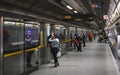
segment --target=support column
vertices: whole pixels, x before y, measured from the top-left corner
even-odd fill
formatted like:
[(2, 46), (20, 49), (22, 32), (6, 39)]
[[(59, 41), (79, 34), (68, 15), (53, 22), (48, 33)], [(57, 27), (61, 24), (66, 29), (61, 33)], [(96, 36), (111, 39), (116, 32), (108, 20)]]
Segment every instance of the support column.
[(44, 50), (44, 59), (43, 57), (44, 62), (43, 60), (44, 64), (45, 64), (47, 60), (47, 28), (46, 30), (47, 26), (46, 28), (46, 23), (44, 23), (42, 24), (43, 30), (43, 36), (44, 40), (43, 38)]
[(67, 51), (71, 50), (70, 49), (70, 41), (71, 43), (70, 34), (70, 27), (66, 27), (67, 31), (67, 35), (68, 45), (67, 43), (68, 50)]
[(3, 75), (3, 17), (0, 16), (0, 75)]

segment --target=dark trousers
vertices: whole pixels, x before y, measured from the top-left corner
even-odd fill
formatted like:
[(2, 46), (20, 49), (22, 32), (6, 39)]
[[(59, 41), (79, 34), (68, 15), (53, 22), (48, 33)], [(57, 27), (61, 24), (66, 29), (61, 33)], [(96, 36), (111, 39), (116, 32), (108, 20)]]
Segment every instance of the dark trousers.
[(94, 41), (96, 39), (95, 35), (94, 37)]
[(78, 44), (74, 44), (74, 49), (76, 49), (77, 45)]
[(92, 38), (89, 38), (89, 41), (92, 41)]
[(54, 59), (54, 62), (57, 63), (58, 63), (57, 52), (58, 54), (59, 49), (57, 48), (51, 48), (51, 52)]
[(74, 49), (78, 48), (77, 49), (78, 52), (79, 50), (79, 45), (78, 44), (74, 44)]
[(33, 51), (29, 52), (27, 54), (27, 64), (30, 65), (31, 64), (31, 60), (33, 52)]
[(85, 40), (83, 40), (83, 44), (84, 48), (86, 45), (85, 44)]
[(79, 42), (78, 50), (76, 51), (82, 51), (81, 44), (81, 42)]

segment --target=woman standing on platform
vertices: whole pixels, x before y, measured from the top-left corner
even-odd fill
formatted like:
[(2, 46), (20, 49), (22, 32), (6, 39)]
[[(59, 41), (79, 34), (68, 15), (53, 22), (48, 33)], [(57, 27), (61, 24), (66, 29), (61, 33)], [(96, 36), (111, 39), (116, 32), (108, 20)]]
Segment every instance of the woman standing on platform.
[(78, 48), (77, 49), (78, 52), (79, 50), (79, 44), (78, 40), (77, 35), (75, 35), (72, 41), (72, 42), (74, 45), (74, 49)]
[(54, 63), (55, 63), (54, 67), (60, 66), (59, 65), (59, 64), (57, 56), (59, 49), (58, 47), (59, 43), (59, 39), (54, 35), (56, 34), (51, 34), (51, 39), (50, 37), (49, 42), (51, 42), (51, 52), (54, 59)]

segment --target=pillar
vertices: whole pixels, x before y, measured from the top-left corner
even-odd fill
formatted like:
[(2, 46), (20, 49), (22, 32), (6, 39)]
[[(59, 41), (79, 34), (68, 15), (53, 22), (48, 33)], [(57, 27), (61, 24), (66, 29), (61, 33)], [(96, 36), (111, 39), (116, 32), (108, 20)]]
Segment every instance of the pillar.
[(3, 75), (3, 17), (0, 16), (0, 75)]

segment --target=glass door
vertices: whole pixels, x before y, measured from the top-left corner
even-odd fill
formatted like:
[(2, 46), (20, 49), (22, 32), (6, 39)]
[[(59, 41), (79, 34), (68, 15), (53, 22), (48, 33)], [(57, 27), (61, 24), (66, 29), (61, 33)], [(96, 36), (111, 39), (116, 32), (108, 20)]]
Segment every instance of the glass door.
[(36, 22), (30, 21), (25, 21), (25, 35), (24, 33), (25, 37), (24, 36), (25, 40), (24, 43), (25, 41), (25, 72), (28, 72), (29, 71), (38, 69), (38, 66), (40, 62), (39, 60), (40, 56), (39, 54), (40, 54), (39, 46), (40, 44), (40, 24)]
[(4, 66), (3, 64), (4, 68), (4, 75), (19, 75), (23, 73), (24, 71), (24, 53), (23, 55), (24, 49), (24, 41), (23, 43), (24, 39), (24, 24), (22, 19), (18, 19), (6, 17), (4, 17), (3, 33), (3, 45), (4, 61)]

